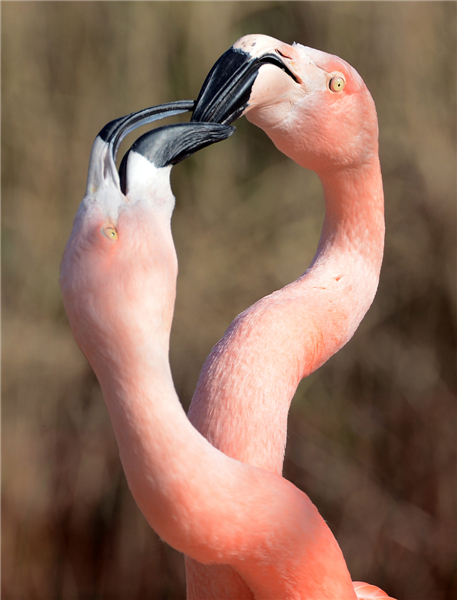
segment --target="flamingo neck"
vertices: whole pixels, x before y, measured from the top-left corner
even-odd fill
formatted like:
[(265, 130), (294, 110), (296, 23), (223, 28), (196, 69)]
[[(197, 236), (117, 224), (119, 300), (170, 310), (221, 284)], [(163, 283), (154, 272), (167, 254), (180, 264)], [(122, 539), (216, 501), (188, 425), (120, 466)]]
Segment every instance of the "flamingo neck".
[[(325, 196), (326, 216), (317, 252), (309, 269), (295, 282), (259, 301), (236, 318), (221, 340), (213, 349), (203, 367), (189, 412), (190, 421), (214, 446), (238, 460), (281, 474), (285, 449), (289, 406), (299, 381), (316, 369), (350, 339), (371, 304), (377, 287), (384, 243), (383, 193), (378, 159), (359, 171), (347, 170), (321, 176)], [(185, 566), (190, 591), (203, 585), (212, 590), (224, 574), (227, 593), (232, 597), (250, 598), (251, 592), (230, 567), (202, 565), (188, 558)], [(218, 598), (217, 593), (207, 597)]]
[[(318, 589), (323, 600), (354, 600), (352, 585), (342, 553), (329, 529), (307, 496), (281, 477), (232, 460), (211, 446), (189, 423), (175, 393), (164, 346), (160, 343), (155, 347), (148, 340), (158, 332), (148, 329), (142, 337), (137, 330), (135, 345), (127, 338), (125, 344), (114, 352), (105, 347), (101, 349), (102, 358), (91, 356), (102, 390), (119, 447), (121, 460), (133, 496), (151, 526), (169, 544), (204, 564), (217, 564), (209, 567), (219, 574), (217, 583), (189, 577), (189, 599), (219, 600), (228, 588), (237, 590), (237, 598), (248, 600), (286, 597), (298, 600), (304, 597), (313, 597)], [(227, 571), (226, 564), (231, 565), (235, 572)], [(130, 320), (129, 331), (136, 327)]]
[[(150, 524), (166, 542), (199, 562), (232, 566), (238, 574), (233, 581), (242, 598), (291, 598), (312, 597), (316, 589), (323, 590), (321, 598), (352, 600), (354, 595), (344, 559), (333, 536), (309, 498), (281, 477), (233, 460), (209, 444), (188, 421), (174, 389), (168, 358), (168, 347), (176, 280), (176, 259), (170, 229), (169, 217), (138, 204), (136, 210), (122, 211), (117, 222), (118, 240), (112, 244), (96, 237), (102, 222), (102, 215), (89, 211), (77, 221), (62, 263), (61, 282), (65, 306), (76, 340), (91, 364), (99, 380), (118, 443), (127, 480), (137, 503)], [(202, 598), (207, 584), (194, 581), (189, 584), (196, 598)], [(222, 568), (224, 581), (230, 582), (233, 576)]]
[(326, 213), (324, 225), (317, 252), (310, 267), (299, 279), (259, 301), (238, 316), (212, 351), (203, 367), (189, 413), (190, 420), (214, 445), (230, 456), (270, 471), (281, 474), (285, 447), (289, 406), (299, 382), (325, 362), (351, 338), (372, 302), (377, 288), (382, 257), (384, 234), (382, 183), (379, 162), (375, 161), (361, 169), (349, 169), (321, 175), (325, 195)]
[(302, 328), (303, 340), (308, 340), (308, 348), (304, 344), (298, 375), (300, 379), (310, 374), (324, 363), (345, 344), (350, 340), (373, 301), (378, 285), (384, 245), (384, 209), (382, 181), (378, 158), (373, 162), (357, 169), (346, 169), (321, 175), (325, 201), (325, 218), (317, 252), (308, 270), (291, 287), (297, 286), (303, 298), (301, 309), (309, 310), (310, 318)]
[(316, 255), (313, 262), (323, 253), (329, 244), (337, 253), (344, 252), (347, 259), (347, 253), (364, 257), (378, 275), (382, 260), (384, 240), (384, 201), (381, 172), (377, 156), (373, 161), (358, 168), (348, 168), (319, 175), (324, 189), (325, 209), (325, 218), (321, 237)]

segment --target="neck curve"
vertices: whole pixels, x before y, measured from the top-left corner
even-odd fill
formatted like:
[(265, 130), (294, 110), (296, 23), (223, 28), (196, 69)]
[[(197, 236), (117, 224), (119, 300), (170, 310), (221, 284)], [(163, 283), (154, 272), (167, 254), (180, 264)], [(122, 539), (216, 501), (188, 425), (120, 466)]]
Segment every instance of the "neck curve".
[(377, 158), (361, 169), (345, 169), (321, 175), (325, 198), (326, 216), (317, 252), (310, 267), (299, 279), (259, 301), (238, 316), (215, 347), (204, 364), (189, 412), (189, 419), (211, 443), (230, 456), (272, 472), (281, 473), (286, 439), (288, 409), (299, 382), (323, 364), (351, 338), (372, 302), (377, 288), (384, 244), (383, 195), (379, 162)]
[[(372, 302), (377, 288), (384, 246), (384, 214), (382, 181), (378, 158), (361, 170), (348, 170), (320, 175), (324, 190), (326, 214), (318, 249), (310, 267), (297, 281), (262, 299), (238, 316), (212, 351), (203, 366), (189, 412), (189, 418), (194, 425), (212, 444), (227, 455), (281, 475), (286, 441), (288, 410), (299, 381), (319, 367), (350, 339)], [(231, 567), (203, 565), (186, 556), (186, 570), (189, 600), (197, 600), (192, 591), (203, 584), (208, 587), (208, 600), (218, 599), (218, 582), (223, 580), (227, 593), (242, 600), (255, 598), (250, 590)]]
[[(354, 596), (346, 564), (337, 543), (320, 515), (307, 496), (281, 477), (236, 461), (217, 450), (189, 423), (174, 389), (168, 359), (168, 346), (176, 281), (176, 259), (171, 235), (169, 217), (143, 201), (121, 212), (117, 225), (118, 237), (115, 244), (101, 237), (95, 246), (91, 241), (103, 222), (102, 215), (85, 213), (86, 221), (78, 220), (66, 249), (62, 266), (61, 283), (65, 306), (76, 340), (94, 369), (99, 380), (119, 447), (121, 459), (130, 489), (143, 514), (159, 536), (175, 548), (202, 563), (229, 564), (237, 572), (239, 585), (245, 581), (257, 599), (312, 596), (316, 577), (324, 590), (323, 599), (353, 600)], [(205, 597), (205, 586), (200, 587), (194, 586), (196, 599)]]

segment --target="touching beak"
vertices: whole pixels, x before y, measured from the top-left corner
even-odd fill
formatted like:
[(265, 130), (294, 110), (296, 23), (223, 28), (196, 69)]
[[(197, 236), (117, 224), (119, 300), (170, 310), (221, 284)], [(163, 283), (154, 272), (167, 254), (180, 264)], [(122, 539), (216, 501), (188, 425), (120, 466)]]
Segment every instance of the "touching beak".
[(141, 126), (163, 118), (177, 115), (187, 111), (191, 111), (194, 107), (195, 103), (191, 100), (187, 101), (178, 101), (147, 108), (135, 113), (114, 120), (105, 125), (98, 135), (100, 138), (110, 146), (110, 151), (113, 161), (116, 161), (117, 153), (120, 145), (124, 138), (132, 131)]
[(116, 159), (120, 144), (129, 133), (140, 126), (151, 123), (157, 120), (177, 115), (193, 110), (195, 102), (191, 100), (183, 100), (150, 107), (114, 120), (105, 125), (97, 136), (93, 144), (90, 158), (86, 190), (86, 196), (94, 195), (103, 185), (111, 184), (120, 189), (119, 177), (116, 166)]
[(242, 49), (232, 47), (219, 58), (207, 76), (198, 96), (191, 121), (215, 122), (229, 124), (241, 116), (248, 105), (253, 85), (261, 66), (265, 64), (272, 64), (283, 70), (297, 82), (297, 78), (282, 60), (280, 54), (273, 51), (268, 51), (260, 56), (254, 56)]
[(204, 122), (188, 122), (163, 126), (146, 133), (135, 142), (123, 157), (119, 170), (121, 191), (126, 195), (128, 191), (129, 167), (129, 162), (136, 155), (140, 155), (147, 159), (156, 169), (168, 167), (175, 165), (199, 150), (215, 143), (225, 140), (234, 133), (235, 128), (228, 125)]

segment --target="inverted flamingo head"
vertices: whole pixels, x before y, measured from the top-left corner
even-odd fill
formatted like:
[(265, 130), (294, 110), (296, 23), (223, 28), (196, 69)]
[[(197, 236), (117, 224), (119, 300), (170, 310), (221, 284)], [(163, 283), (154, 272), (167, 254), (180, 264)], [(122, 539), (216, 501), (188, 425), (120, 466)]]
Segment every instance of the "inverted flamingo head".
[[(213, 123), (183, 123), (157, 128), (145, 134), (135, 142), (123, 158), (119, 174), (116, 168), (115, 158), (121, 140), (128, 131), (146, 121), (137, 116), (146, 112), (142, 112), (110, 122), (102, 129), (96, 138), (92, 148), (85, 196), (78, 210), (62, 261), (60, 281), (65, 306), (76, 340), (85, 354), (96, 364), (95, 352), (110, 341), (110, 347), (115, 348), (121, 339), (125, 345), (129, 337), (134, 338), (143, 327), (145, 319), (143, 315), (153, 315), (157, 322), (152, 325), (167, 344), (173, 311), (177, 265), (170, 229), (170, 223), (175, 201), (170, 185), (170, 171), (174, 165), (203, 147), (226, 138), (233, 133), (234, 127)], [(150, 113), (147, 122), (189, 110), (193, 105), (192, 101), (147, 109)]]
[(335, 56), (297, 44), (290, 45), (265, 35), (248, 35), (237, 41), (232, 48), (219, 59), (208, 76), (200, 93), (192, 120), (231, 122), (243, 113), (251, 122), (263, 129), (281, 151), (304, 167), (309, 168), (319, 173), (329, 169), (356, 166), (371, 161), (378, 153), (378, 130), (375, 106), (370, 94), (359, 74), (345, 61)]

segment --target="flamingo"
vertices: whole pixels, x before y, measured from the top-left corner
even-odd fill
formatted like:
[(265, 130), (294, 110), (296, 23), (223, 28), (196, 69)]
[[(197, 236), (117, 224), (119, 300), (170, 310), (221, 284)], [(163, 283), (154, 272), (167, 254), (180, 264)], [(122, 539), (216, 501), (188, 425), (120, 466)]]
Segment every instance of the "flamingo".
[[(86, 195), (78, 211), (63, 258), (60, 281), (65, 307), (75, 339), (97, 374), (114, 429), (125, 474), (135, 500), (153, 529), (167, 542), (200, 565), (214, 565), (206, 574), (202, 571), (189, 583), (188, 598), (292, 598), (351, 599), (386, 595), (377, 588), (352, 582), (337, 542), (310, 499), (271, 467), (279, 459), (263, 459), (267, 468), (238, 460), (211, 444), (188, 420), (175, 393), (168, 358), (169, 339), (176, 288), (177, 261), (170, 228), (174, 200), (169, 181), (171, 166), (203, 146), (228, 137), (234, 130), (222, 124), (198, 122), (196, 110), (194, 122), (158, 129), (137, 140), (122, 161), (119, 177), (114, 164), (119, 141), (138, 122), (191, 109), (190, 102), (157, 108), (110, 123), (97, 136), (91, 154)], [(329, 306), (336, 280), (349, 293), (358, 283), (330, 252), (350, 234), (350, 211), (335, 207), (329, 209), (311, 279), (312, 289), (329, 290), (311, 301), (307, 315), (323, 331), (317, 338), (307, 337), (315, 355), (314, 369), (333, 353), (324, 348), (331, 325), (343, 320), (350, 301), (330, 312), (327, 325), (317, 319), (320, 303)], [(289, 78), (297, 86), (305, 86), (305, 75), (287, 54), (274, 53), (273, 58), (257, 61), (248, 85), (232, 86), (238, 105), (226, 122), (248, 109), (251, 120), (269, 132), (268, 103), (259, 100), (264, 74), (280, 72), (286, 93)], [(198, 385), (214, 381), (209, 364), (231, 366), (234, 377), (240, 366), (232, 354), (235, 346), (230, 344), (216, 356), (227, 358), (209, 359)], [(336, 202), (339, 182), (349, 186), (349, 180), (336, 181), (329, 176), (326, 189), (327, 208)], [(203, 422), (216, 422), (221, 409), (217, 398), (208, 397), (208, 416)], [(359, 224), (361, 265), (371, 273), (364, 261), (369, 234)], [(276, 307), (293, 305), (301, 290), (290, 289)], [(297, 160), (293, 142), (281, 144), (271, 135), (277, 146)], [(357, 155), (350, 166), (341, 162), (341, 172), (352, 168), (357, 181)], [(194, 415), (206, 415), (197, 389), (198, 409)], [(350, 71), (343, 71), (343, 80), (351, 90)], [(352, 245), (350, 236), (343, 253), (348, 259)], [(348, 221), (348, 227), (339, 231), (338, 220)], [(276, 332), (271, 318), (264, 329)], [(247, 329), (237, 329), (236, 321), (232, 331), (243, 334)], [(221, 394), (221, 379), (214, 389)], [(285, 396), (283, 388), (278, 388), (278, 397)], [(293, 376), (291, 367), (282, 376)], [(220, 577), (214, 578), (214, 569), (219, 570)], [(382, 187), (379, 180), (380, 197), (382, 205)], [(364, 312), (357, 304), (355, 312)], [(317, 82), (307, 81), (310, 88)]]
[[(212, 351), (204, 364), (189, 411), (190, 422), (215, 446), (234, 458), (281, 475), (286, 441), (288, 410), (299, 381), (323, 364), (351, 338), (373, 300), (378, 284), (384, 243), (383, 194), (378, 154), (378, 132), (376, 112), (372, 98), (358, 73), (342, 59), (298, 44), (291, 46), (268, 36), (250, 34), (240, 39), (219, 60), (208, 75), (198, 98), (193, 120), (230, 122), (242, 114), (266, 132), (278, 149), (303, 167), (314, 170), (320, 177), (324, 189), (326, 215), (318, 249), (310, 267), (297, 281), (260, 300), (237, 317)], [(201, 566), (186, 557), (187, 583), (221, 579), (221, 567)], [(241, 583), (228, 568), (223, 575), (236, 589)]]

